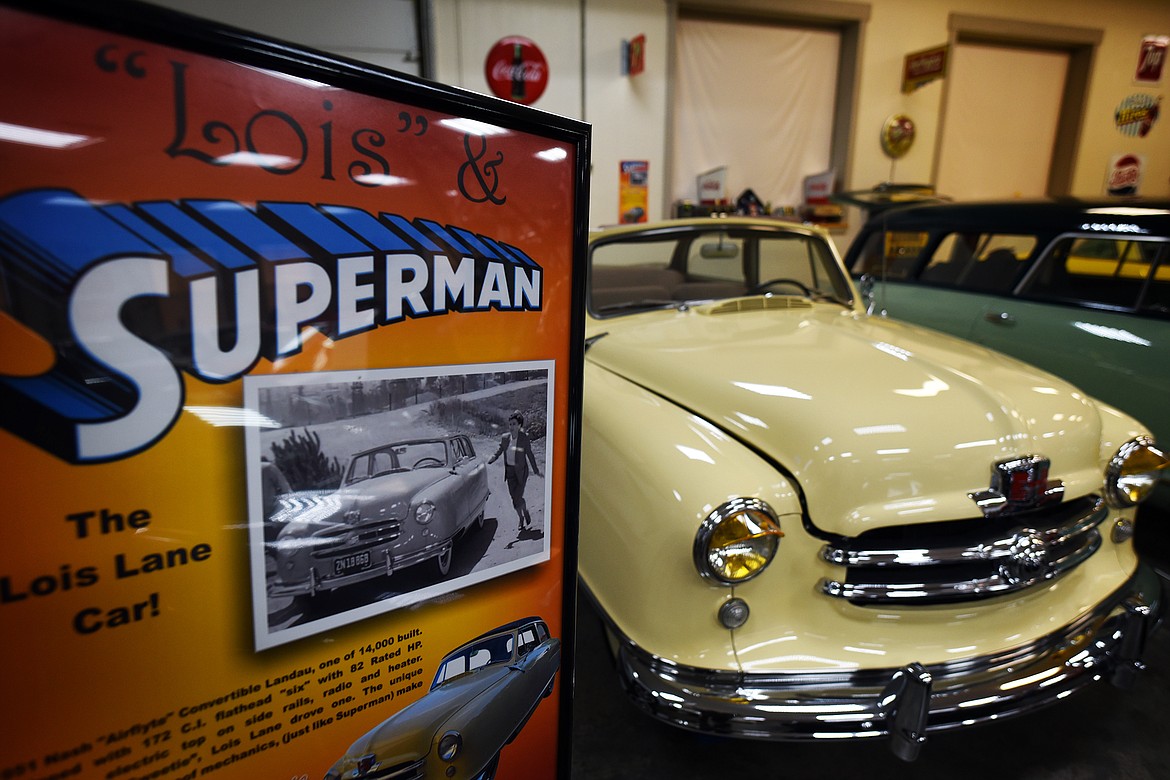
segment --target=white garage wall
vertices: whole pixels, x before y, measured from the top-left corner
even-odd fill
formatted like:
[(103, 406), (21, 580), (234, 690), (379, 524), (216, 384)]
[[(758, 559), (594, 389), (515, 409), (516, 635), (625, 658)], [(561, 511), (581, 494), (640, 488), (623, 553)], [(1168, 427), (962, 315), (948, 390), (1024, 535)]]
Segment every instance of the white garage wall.
[[(590, 225), (610, 224), (619, 221), (619, 168), (621, 160), (643, 160), (649, 162), (649, 220), (663, 218), (668, 195), (665, 191), (665, 118), (667, 114), (667, 63), (669, 19), (664, 0), (432, 0), (436, 45), (436, 78), (440, 81), (480, 92), (487, 91), (482, 62), (494, 42), (507, 35), (525, 35), (538, 44), (549, 61), (550, 86), (533, 108), (586, 120), (593, 126)], [(646, 35), (646, 71), (634, 78), (621, 74), (622, 43), (640, 34)]]
[[(1170, 4), (1163, 0), (1028, 0), (853, 0), (871, 9), (861, 35), (857, 107), (843, 183), (846, 188), (865, 188), (886, 180), (929, 182), (934, 169), (942, 116), (942, 83), (932, 83), (907, 96), (899, 91), (903, 55), (947, 42), (951, 13), (994, 17), (1028, 24), (1071, 25), (1104, 30), (1096, 55), (1072, 177), (1072, 194), (1100, 195), (1110, 159), (1118, 153), (1138, 153), (1147, 158), (1143, 195), (1170, 197), (1170, 116), (1165, 112), (1148, 136), (1136, 140), (1117, 131), (1112, 114), (1124, 98), (1135, 93), (1163, 95), (1170, 91), (1170, 73), (1157, 88), (1133, 85), (1139, 42), (1145, 34), (1170, 34)], [(437, 80), (483, 92), (482, 61), (492, 43), (507, 34), (525, 34), (537, 41), (555, 68), (548, 91), (535, 107), (583, 119), (593, 125), (592, 224), (616, 221), (618, 166), (622, 159), (650, 161), (650, 219), (664, 215), (673, 194), (665, 190), (664, 150), (670, 129), (668, 57), (677, 5), (689, 0), (425, 0), (434, 26), (432, 56)], [(398, 50), (404, 0), (154, 0), (161, 4), (409, 72), (418, 71), (411, 54)], [(914, 148), (894, 165), (880, 150), (879, 132), (887, 116), (904, 112), (916, 120), (919, 136)], [(615, 64), (622, 40), (646, 34), (647, 72), (633, 79), (621, 75)], [(721, 0), (719, 6), (764, 13), (777, 6), (792, 9), (793, 0)], [(796, 4), (804, 12), (830, 14), (846, 0), (805, 0)]]
[(414, 75), (421, 75), (420, 54), (416, 33), (415, 4), (410, 0), (275, 0), (150, 0), (154, 4), (351, 58)]

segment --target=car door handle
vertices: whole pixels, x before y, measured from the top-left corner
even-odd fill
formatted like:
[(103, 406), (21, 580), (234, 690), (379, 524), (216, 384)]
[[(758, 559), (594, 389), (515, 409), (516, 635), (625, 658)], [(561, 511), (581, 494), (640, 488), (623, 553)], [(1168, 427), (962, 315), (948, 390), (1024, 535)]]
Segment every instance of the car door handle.
[(1006, 312), (986, 312), (984, 315), (984, 319), (992, 324), (1003, 325), (1014, 325), (1016, 321), (1014, 316)]

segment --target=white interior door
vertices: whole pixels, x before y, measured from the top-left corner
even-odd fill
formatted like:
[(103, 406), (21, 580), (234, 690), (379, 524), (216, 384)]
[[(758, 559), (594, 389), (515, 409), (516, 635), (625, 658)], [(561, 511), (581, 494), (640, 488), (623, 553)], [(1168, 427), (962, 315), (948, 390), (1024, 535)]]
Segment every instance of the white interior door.
[(1046, 193), (1069, 57), (1065, 52), (967, 44), (953, 47), (936, 186), (941, 194), (960, 200), (1043, 197)]

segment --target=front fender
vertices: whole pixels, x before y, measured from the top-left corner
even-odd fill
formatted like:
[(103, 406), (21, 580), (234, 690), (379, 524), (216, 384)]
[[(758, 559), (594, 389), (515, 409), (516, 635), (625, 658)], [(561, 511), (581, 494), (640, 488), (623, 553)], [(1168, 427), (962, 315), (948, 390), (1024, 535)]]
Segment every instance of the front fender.
[(803, 536), (799, 495), (789, 480), (754, 452), (703, 419), (613, 373), (587, 362), (585, 368), (579, 574), (600, 606), (624, 634), (648, 652), (679, 663), (710, 668), (736, 668), (729, 632), (716, 621), (718, 607), (732, 595), (732, 589), (701, 578), (693, 562), (693, 540), (702, 519), (724, 502), (735, 497), (756, 497), (772, 505), (788, 538)]

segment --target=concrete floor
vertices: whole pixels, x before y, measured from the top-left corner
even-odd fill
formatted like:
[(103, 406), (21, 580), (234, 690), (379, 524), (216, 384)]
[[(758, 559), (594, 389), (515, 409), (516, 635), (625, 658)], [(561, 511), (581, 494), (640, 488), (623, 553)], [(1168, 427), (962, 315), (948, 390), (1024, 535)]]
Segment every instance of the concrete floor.
[[(773, 743), (705, 737), (664, 725), (635, 709), (621, 691), (604, 642), (599, 617), (583, 599), (578, 617), (573, 734), (572, 780), (745, 777), (755, 779), (838, 780), (842, 778), (960, 780), (1163, 780), (1170, 777), (1170, 625), (1156, 632), (1146, 658), (1148, 667), (1132, 690), (1122, 691), (1107, 685), (1096, 685), (1051, 708), (1003, 722), (976, 727), (963, 732), (931, 735), (918, 761), (907, 764), (892, 755), (884, 743)], [(1138, 545), (1148, 559), (1153, 560), (1170, 588), (1170, 517), (1139, 516)]]

